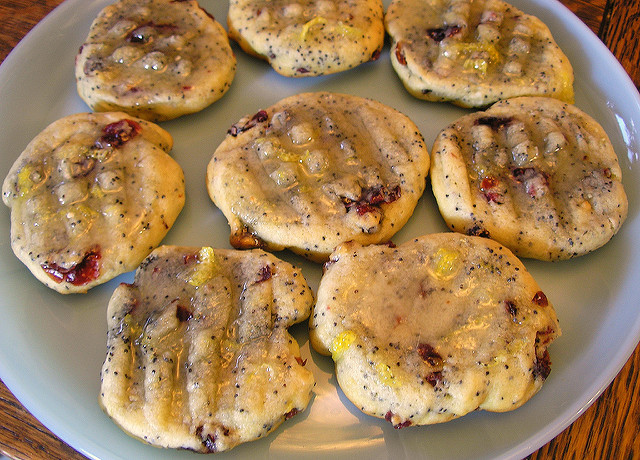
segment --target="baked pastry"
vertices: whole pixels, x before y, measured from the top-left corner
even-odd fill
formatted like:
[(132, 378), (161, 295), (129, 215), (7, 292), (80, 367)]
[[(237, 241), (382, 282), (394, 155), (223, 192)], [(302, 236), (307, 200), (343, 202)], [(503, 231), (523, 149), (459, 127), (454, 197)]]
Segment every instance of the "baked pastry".
[(229, 88), (235, 75), (236, 63), (225, 29), (193, 0), (119, 0), (102, 10), (92, 24), (89, 33), (76, 58), (75, 71), (78, 93), (93, 111), (122, 111), (147, 120), (160, 121), (199, 111), (221, 98)]
[(155, 124), (120, 113), (80, 113), (62, 118), (52, 123), (32, 140), (13, 165), (3, 183), (3, 201), (11, 210), (11, 246), (16, 255), (38, 279), (49, 287), (62, 293), (86, 292), (90, 288), (135, 268), (164, 237), (182, 209), (185, 199), (184, 175), (179, 165), (168, 155), (173, 143), (171, 135)]
[(280, 74), (291, 77), (301, 77), (331, 74), (349, 69), (368, 61), (378, 59), (384, 42), (383, 7), (381, 0), (258, 0), (230, 0), (227, 20), (230, 37), (239, 43), (244, 51), (267, 61)]
[(449, 101), (464, 107), (485, 107), (499, 100), (519, 96), (550, 96), (573, 104), (573, 71), (570, 62), (555, 42), (547, 26), (537, 17), (527, 14), (500, 0), (392, 0), (385, 16), (385, 26), (392, 40), (390, 57), (393, 67), (407, 90), (417, 98), (433, 101)]
[(610, 140), (601, 126), (592, 118), (576, 107), (551, 98), (522, 97), (499, 102), (486, 111), (463, 116), (440, 133), (435, 140), (432, 153), (431, 183), (442, 217), (453, 231), (488, 236), (502, 243), (519, 256), (547, 260), (566, 259), (585, 254), (604, 245), (618, 230), (627, 216), (628, 202), (621, 180), (621, 170)]
[(186, 449), (202, 452), (220, 452), (267, 435), (285, 420), (304, 410), (310, 400), (315, 378), (305, 367), (296, 342), (286, 330), (290, 325), (308, 319), (313, 297), (300, 271), (263, 250), (242, 251), (192, 247), (162, 246), (149, 255), (137, 270), (133, 284), (121, 284), (115, 291), (108, 305), (107, 355), (102, 369), (100, 403), (107, 414), (127, 433), (155, 446)]
[(337, 380), (346, 397), (366, 414), (385, 419), (397, 428), (445, 422), (478, 409), (501, 412), (516, 409), (538, 392), (551, 371), (547, 347), (561, 333), (553, 306), (520, 261), (507, 249), (492, 240), (452, 233), (427, 234), (398, 246), (345, 244), (335, 250), (321, 280), (310, 322), (310, 343), (318, 352), (331, 355), (334, 362)]
[(239, 248), (262, 247), (272, 251), (288, 248), (314, 261), (325, 261), (335, 246), (343, 241), (354, 240), (366, 244), (388, 241), (408, 220), (424, 190), (429, 166), (429, 154), (418, 128), (406, 116), (379, 102), (350, 95), (322, 92), (300, 94), (286, 98), (266, 109), (241, 119), (231, 127), (227, 136), (216, 150), (207, 168), (207, 185), (210, 197), (227, 218), (231, 228), (231, 245)]

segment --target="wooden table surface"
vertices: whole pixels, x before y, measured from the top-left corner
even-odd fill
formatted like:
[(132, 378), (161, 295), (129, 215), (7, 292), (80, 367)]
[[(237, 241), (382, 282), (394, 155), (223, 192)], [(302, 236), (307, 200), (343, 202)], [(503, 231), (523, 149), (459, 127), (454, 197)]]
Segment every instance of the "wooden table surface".
[[(640, 346), (638, 346), (619, 374), (597, 401), (569, 427), (546, 445), (531, 455), (529, 459), (568, 458), (577, 459), (600, 458), (630, 459), (640, 457)], [(640, 0), (561, 0), (564, 4), (586, 23), (600, 38), (620, 61), (631, 77), (636, 86), (640, 88), (640, 47), (638, 42), (640, 34)], [(50, 432), (25, 410), (0, 380), (0, 453), (15, 459), (85, 459)], [(1, 0), (0, 5), (0, 62), (26, 33), (62, 0)]]

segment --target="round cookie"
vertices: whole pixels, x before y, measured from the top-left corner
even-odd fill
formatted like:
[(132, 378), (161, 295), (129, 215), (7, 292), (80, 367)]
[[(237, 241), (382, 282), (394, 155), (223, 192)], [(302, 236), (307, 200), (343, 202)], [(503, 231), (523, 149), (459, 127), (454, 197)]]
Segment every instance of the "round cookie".
[(66, 116), (54, 122), (33, 139), (12, 166), (3, 184), (3, 201), (11, 210), (11, 246), (16, 255), (38, 279), (51, 288), (62, 293), (86, 292), (90, 288), (135, 268), (164, 237), (182, 209), (185, 199), (184, 177), (181, 167), (166, 153), (171, 150), (173, 141), (169, 133), (151, 122), (131, 117), (124, 113), (81, 114)]
[(324, 75), (343, 71), (378, 58), (384, 42), (383, 6), (380, 0), (231, 0), (227, 20), (230, 37), (239, 43), (244, 51), (267, 61), (279, 73), (286, 76), (297, 77)]
[(603, 129), (595, 120), (576, 107), (551, 98), (522, 97), (499, 102), (486, 111), (463, 116), (440, 133), (435, 140), (432, 153), (431, 184), (442, 216), (451, 229), (460, 232), (491, 237), (508, 247), (519, 256), (547, 260), (567, 259), (593, 251), (608, 242), (626, 219), (629, 204), (621, 181), (621, 169), (610, 141)]
[(210, 197), (227, 218), (231, 228), (231, 244), (238, 248), (260, 247), (275, 251), (288, 248), (314, 261), (325, 261), (335, 246), (344, 241), (353, 240), (366, 244), (388, 241), (408, 220), (424, 190), (429, 166), (429, 154), (418, 128), (403, 114), (376, 101), (349, 95), (322, 92), (300, 94), (286, 98), (271, 107), (244, 118), (233, 125), (225, 139), (216, 150), (207, 168), (207, 185)]
[(223, 27), (193, 0), (174, 1), (168, 0), (119, 0), (102, 10), (92, 24), (87, 38), (76, 58), (75, 71), (78, 93), (93, 111), (122, 111), (147, 120), (160, 121), (199, 111), (221, 98), (229, 88), (235, 74), (236, 60)]
[(568, 59), (556, 44), (547, 26), (536, 17), (527, 14), (500, 0), (393, 0), (385, 14), (385, 26), (392, 40), (390, 57), (393, 67), (407, 90), (417, 98), (433, 101), (448, 101), (464, 107), (485, 107), (499, 100), (519, 96), (550, 96), (573, 104), (573, 69)]
[(133, 284), (121, 284), (115, 291), (108, 305), (107, 355), (102, 369), (100, 403), (107, 414), (128, 434), (159, 447), (187, 449), (205, 453), (226, 451), (239, 444), (265, 436), (286, 420), (305, 409), (310, 400), (314, 381), (313, 374), (305, 368), (297, 343), (287, 331), (289, 326), (307, 319), (313, 302), (311, 291), (299, 270), (261, 250), (243, 251), (190, 247), (162, 246), (149, 255), (137, 269)]
[(373, 245), (362, 247), (352, 242), (341, 245), (332, 255), (321, 280), (310, 322), (310, 343), (319, 353), (331, 355), (334, 360), (337, 380), (346, 397), (366, 414), (385, 419), (397, 428), (446, 422), (478, 409), (501, 412), (516, 409), (538, 392), (550, 372), (551, 363), (547, 347), (561, 333), (552, 305), (523, 265), (510, 251), (492, 240), (453, 233), (428, 234), (395, 247)]

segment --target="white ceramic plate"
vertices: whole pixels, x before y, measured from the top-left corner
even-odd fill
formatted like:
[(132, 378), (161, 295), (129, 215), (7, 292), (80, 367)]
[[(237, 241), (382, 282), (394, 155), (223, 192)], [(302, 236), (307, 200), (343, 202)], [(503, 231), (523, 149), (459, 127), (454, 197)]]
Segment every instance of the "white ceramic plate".
[[(551, 348), (553, 371), (539, 394), (517, 411), (501, 414), (478, 412), (445, 424), (394, 430), (389, 423), (360, 414), (337, 387), (330, 359), (310, 351), (304, 323), (292, 329), (318, 382), (310, 407), (262, 440), (243, 445), (220, 457), (323, 458), (520, 458), (544, 444), (577, 418), (610, 383), (632, 352), (640, 336), (640, 258), (638, 204), (640, 189), (640, 100), (637, 91), (616, 60), (582, 22), (561, 5), (551, 0), (512, 0), (514, 5), (546, 22), (575, 67), (577, 105), (597, 119), (610, 136), (620, 159), (631, 212), (620, 233), (602, 249), (575, 260), (558, 263), (524, 261), (556, 308), (564, 334)], [(31, 412), (56, 434), (89, 457), (105, 459), (130, 458), (197, 458), (195, 453), (151, 448), (125, 435), (98, 407), (99, 374), (105, 351), (107, 301), (118, 282), (132, 280), (129, 273), (84, 295), (62, 296), (40, 284), (14, 256), (9, 245), (9, 209), (0, 206), (0, 377)], [(207, 197), (203, 171), (231, 123), (294, 93), (316, 90), (338, 91), (375, 98), (409, 115), (418, 125), (429, 145), (441, 129), (466, 111), (449, 105), (423, 102), (408, 96), (393, 72), (386, 47), (380, 60), (338, 75), (294, 80), (279, 76), (265, 63), (248, 57), (236, 47), (238, 74), (228, 95), (203, 112), (161, 124), (175, 137), (174, 155), (187, 176), (187, 204), (165, 243), (229, 247), (227, 222)], [(31, 31), (0, 67), (0, 172), (4, 175), (29, 141), (49, 123), (65, 115), (88, 110), (75, 92), (73, 60), (93, 18), (108, 0), (67, 0)], [(419, 234), (446, 230), (431, 194), (427, 190), (408, 225), (393, 239), (398, 243)], [(317, 287), (321, 269), (285, 252), (280, 256), (301, 266), (312, 286)], [(202, 5), (225, 25), (227, 1), (203, 0)]]

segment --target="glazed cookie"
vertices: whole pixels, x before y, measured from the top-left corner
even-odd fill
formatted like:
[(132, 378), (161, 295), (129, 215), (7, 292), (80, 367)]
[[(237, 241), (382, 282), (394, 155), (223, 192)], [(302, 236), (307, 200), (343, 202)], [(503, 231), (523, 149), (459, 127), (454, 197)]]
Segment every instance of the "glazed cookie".
[(100, 403), (107, 414), (127, 433), (157, 447), (189, 449), (200, 452), (219, 452), (265, 436), (283, 422), (305, 409), (310, 400), (315, 378), (305, 367), (296, 342), (286, 328), (309, 317), (313, 297), (300, 271), (262, 250), (243, 251), (188, 247), (162, 246), (149, 255), (137, 270), (133, 284), (121, 284), (115, 291), (108, 305), (107, 355), (102, 369)]
[(547, 347), (561, 333), (553, 306), (520, 261), (508, 250), (492, 240), (453, 233), (441, 233), (420, 237), (396, 247), (377, 245), (362, 247), (354, 243), (342, 244), (332, 255), (321, 280), (310, 324), (310, 343), (319, 353), (332, 355), (338, 382), (345, 395), (366, 414), (385, 419), (397, 428), (446, 422), (478, 409), (500, 412), (516, 409), (530, 399), (540, 389), (550, 372), (550, 360)]
[(449, 101), (464, 107), (485, 107), (499, 100), (519, 96), (550, 96), (573, 104), (573, 71), (570, 62), (557, 45), (546, 25), (536, 17), (527, 14), (500, 0), (393, 0), (385, 15), (385, 26), (392, 40), (390, 55), (393, 67), (407, 90), (417, 98), (433, 101)]
[(606, 244), (618, 230), (627, 216), (628, 202), (621, 180), (621, 169), (610, 141), (603, 129), (595, 120), (576, 107), (551, 98), (522, 97), (499, 102), (486, 111), (465, 115), (441, 132), (434, 143), (431, 176), (432, 187), (442, 216), (452, 231), (488, 236), (502, 243), (519, 256), (547, 260), (567, 259), (587, 253)]
[(227, 136), (215, 152), (207, 170), (207, 184), (210, 197), (227, 218), (231, 228), (231, 244), (238, 248), (259, 247), (274, 250), (288, 248), (314, 261), (325, 261), (335, 246), (344, 241), (353, 240), (366, 244), (388, 241), (408, 220), (424, 190), (429, 166), (429, 153), (417, 128), (405, 115), (376, 101), (348, 95), (329, 93), (305, 93), (284, 99), (273, 106), (242, 119), (232, 126)]
[(160, 121), (199, 111), (221, 98), (228, 89), (235, 75), (236, 62), (225, 29), (193, 0), (174, 1), (168, 0), (119, 0), (102, 10), (91, 26), (89, 34), (76, 59), (75, 72), (79, 96), (95, 111), (121, 111), (152, 121)]
[(227, 20), (230, 37), (239, 43), (245, 52), (268, 61), (277, 72), (285, 76), (296, 77), (323, 75), (343, 71), (379, 57), (384, 41), (383, 6), (381, 0), (258, 0), (231, 0)]
[(34, 138), (13, 165), (3, 184), (3, 200), (11, 209), (11, 246), (16, 255), (38, 279), (51, 288), (62, 293), (86, 292), (90, 288), (133, 269), (157, 246), (173, 224), (185, 202), (184, 176), (181, 167), (166, 153), (171, 150), (173, 141), (169, 133), (152, 123), (121, 113), (83, 114), (70, 115), (54, 122)]

